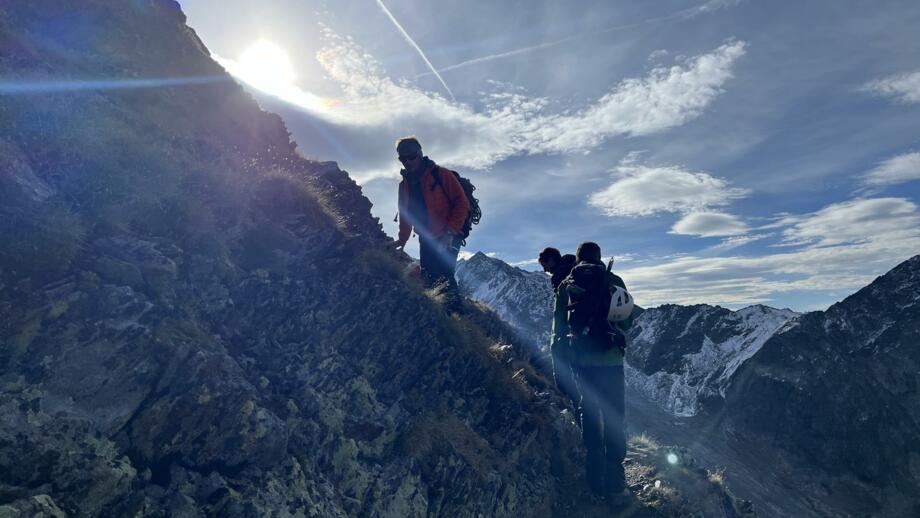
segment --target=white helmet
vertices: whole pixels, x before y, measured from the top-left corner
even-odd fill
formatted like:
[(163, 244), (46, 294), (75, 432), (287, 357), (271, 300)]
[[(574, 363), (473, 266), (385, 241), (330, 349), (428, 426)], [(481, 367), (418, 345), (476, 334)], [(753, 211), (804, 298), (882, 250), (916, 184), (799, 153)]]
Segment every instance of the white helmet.
[(611, 301), (608, 313), (608, 320), (612, 322), (618, 322), (628, 319), (633, 311), (634, 305), (633, 297), (622, 287), (616, 286), (612, 292)]

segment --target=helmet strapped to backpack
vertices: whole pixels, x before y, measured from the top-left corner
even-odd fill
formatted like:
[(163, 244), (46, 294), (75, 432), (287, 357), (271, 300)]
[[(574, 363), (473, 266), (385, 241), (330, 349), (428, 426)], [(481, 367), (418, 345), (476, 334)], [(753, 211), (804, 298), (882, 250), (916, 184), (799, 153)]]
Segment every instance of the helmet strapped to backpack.
[(612, 322), (620, 322), (628, 319), (631, 315), (634, 308), (634, 301), (632, 296), (624, 288), (617, 286), (612, 286), (611, 299), (608, 314), (608, 320)]

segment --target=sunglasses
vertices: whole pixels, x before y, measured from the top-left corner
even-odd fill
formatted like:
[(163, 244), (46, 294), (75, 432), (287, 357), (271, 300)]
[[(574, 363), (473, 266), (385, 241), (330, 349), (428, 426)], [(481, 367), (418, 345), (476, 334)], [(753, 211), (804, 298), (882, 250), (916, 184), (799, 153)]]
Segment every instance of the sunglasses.
[(415, 160), (416, 159), (420, 157), (420, 154), (413, 154), (411, 155), (399, 156), (398, 159), (400, 162), (404, 163)]

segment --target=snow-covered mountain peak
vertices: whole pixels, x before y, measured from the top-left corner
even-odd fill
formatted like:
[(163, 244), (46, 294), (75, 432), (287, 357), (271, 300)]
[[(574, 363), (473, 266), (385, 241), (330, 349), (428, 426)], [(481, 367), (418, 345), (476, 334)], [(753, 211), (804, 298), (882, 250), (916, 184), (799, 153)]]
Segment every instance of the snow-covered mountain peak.
[(499, 316), (517, 330), (521, 337), (536, 348), (542, 347), (548, 343), (550, 329), (553, 295), (549, 276), (541, 272), (531, 272), (510, 265), (499, 259), (490, 257), (480, 251), (469, 258), (458, 262), (457, 271), (457, 280), (464, 294), (494, 310)]

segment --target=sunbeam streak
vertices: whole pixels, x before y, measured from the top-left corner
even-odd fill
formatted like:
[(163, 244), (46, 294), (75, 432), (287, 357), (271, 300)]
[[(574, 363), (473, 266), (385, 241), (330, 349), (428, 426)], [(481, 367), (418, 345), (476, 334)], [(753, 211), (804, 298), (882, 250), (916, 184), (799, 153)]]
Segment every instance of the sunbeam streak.
[(0, 81), (0, 94), (7, 95), (16, 95), (107, 90), (132, 89), (181, 86), (206, 84), (232, 80), (228, 77), (220, 75), (200, 76), (176, 78), (128, 79), (96, 80), (39, 81)]

